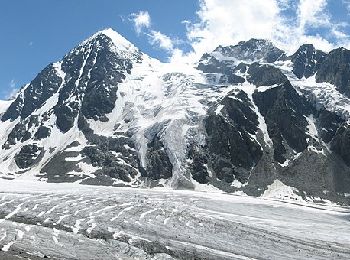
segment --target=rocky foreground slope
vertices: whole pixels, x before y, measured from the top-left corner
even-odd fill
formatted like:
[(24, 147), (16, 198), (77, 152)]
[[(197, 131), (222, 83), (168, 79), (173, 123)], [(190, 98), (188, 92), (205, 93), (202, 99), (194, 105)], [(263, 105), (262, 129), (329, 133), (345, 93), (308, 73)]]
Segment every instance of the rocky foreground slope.
[(44, 180), (48, 182), (78, 182), (82, 184), (117, 186), (170, 186), (176, 188), (198, 189), (213, 187), (229, 192), (241, 190), (250, 195), (260, 196), (268, 186), (278, 180), (293, 188), (300, 196), (327, 199), (343, 203), (350, 203), (350, 127), (348, 122), (350, 113), (350, 51), (340, 47), (326, 54), (307, 44), (302, 46), (291, 57), (268, 41), (254, 39), (231, 46), (220, 46), (212, 52), (204, 55), (195, 67), (180, 70), (149, 57), (113, 30), (109, 29), (97, 33), (75, 48), (60, 61), (49, 65), (31, 82), (23, 87), (13, 101), (1, 103), (0, 144), (0, 171), (3, 179), (27, 178)]

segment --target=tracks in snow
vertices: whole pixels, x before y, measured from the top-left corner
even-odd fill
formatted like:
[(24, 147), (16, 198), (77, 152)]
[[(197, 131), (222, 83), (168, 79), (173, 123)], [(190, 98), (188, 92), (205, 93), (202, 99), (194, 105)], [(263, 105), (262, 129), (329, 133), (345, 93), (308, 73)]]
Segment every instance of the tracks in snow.
[(4, 191), (0, 201), (0, 219), (0, 247), (9, 253), (21, 251), (63, 259), (121, 259), (129, 257), (143, 259), (228, 259), (303, 259), (311, 257), (315, 259), (348, 259), (350, 255), (350, 246), (348, 213), (305, 207), (265, 200), (219, 194), (212, 194), (178, 191), (105, 188), (72, 185), (70, 189), (60, 190), (61, 185), (56, 185), (58, 192), (52, 191), (11, 193)]

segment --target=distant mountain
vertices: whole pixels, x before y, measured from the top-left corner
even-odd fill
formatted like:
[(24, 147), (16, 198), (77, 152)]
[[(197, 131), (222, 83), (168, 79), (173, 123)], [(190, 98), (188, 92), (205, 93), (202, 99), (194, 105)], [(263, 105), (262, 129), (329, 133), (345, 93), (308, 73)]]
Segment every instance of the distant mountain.
[(41, 71), (33, 81), (23, 87), (12, 102), (0, 103), (1, 122), (0, 127), (1, 146), (0, 159), (0, 170), (2, 178), (32, 178), (52, 182), (79, 182), (83, 184), (121, 186), (170, 186), (174, 188), (201, 189), (212, 187), (229, 192), (242, 191), (249, 195), (260, 196), (268, 186), (278, 180), (291, 187), (303, 198), (324, 199), (350, 204), (350, 127), (348, 122), (350, 115), (350, 51), (342, 48), (325, 53), (308, 44), (302, 45), (295, 54), (288, 56), (269, 41), (254, 39), (231, 46), (220, 46), (211, 53), (204, 54), (197, 66), (184, 73), (147, 56), (116, 32), (109, 29), (97, 33), (75, 48), (60, 61), (49, 65)]

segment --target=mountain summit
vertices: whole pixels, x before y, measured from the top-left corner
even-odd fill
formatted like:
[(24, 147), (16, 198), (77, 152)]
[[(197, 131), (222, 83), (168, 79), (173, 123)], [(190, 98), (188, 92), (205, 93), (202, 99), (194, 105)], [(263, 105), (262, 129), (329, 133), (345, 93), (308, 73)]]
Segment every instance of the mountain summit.
[(133, 44), (111, 29), (107, 29), (93, 35), (69, 52), (61, 61), (48, 65), (28, 84), (22, 87), (15, 100), (1, 108), (0, 134), (1, 138), (0, 171), (3, 178), (30, 178), (53, 182), (78, 182), (82, 184), (120, 186), (166, 186), (191, 189), (219, 189), (229, 192), (242, 191), (250, 195), (260, 196), (272, 183), (280, 183), (291, 188), (296, 195), (306, 199), (321, 198), (349, 204), (350, 182), (350, 128), (348, 122), (350, 114), (350, 101), (348, 97), (350, 58), (349, 51), (343, 48), (324, 53), (307, 44), (300, 47), (296, 53), (289, 57), (269, 41), (253, 39), (230, 46), (220, 46), (211, 53), (204, 54), (198, 63), (198, 67), (187, 73), (172, 72), (169, 67), (139, 51)]

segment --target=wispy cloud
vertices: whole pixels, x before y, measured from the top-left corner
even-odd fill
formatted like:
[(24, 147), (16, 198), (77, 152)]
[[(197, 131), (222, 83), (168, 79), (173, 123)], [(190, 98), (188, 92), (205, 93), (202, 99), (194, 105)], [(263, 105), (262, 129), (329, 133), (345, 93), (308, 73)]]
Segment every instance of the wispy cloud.
[[(299, 37), (300, 41), (294, 41), (295, 45), (308, 41), (313, 44), (317, 47), (326, 51), (341, 45), (346, 47), (349, 43), (349, 36), (344, 32), (344, 28), (348, 26), (347, 22), (334, 22), (330, 13), (329, 12), (328, 4), (329, 0), (300, 0), (297, 16), (298, 20), (298, 26), (294, 32), (291, 36), (295, 37)], [(310, 35), (309, 32), (310, 29), (322, 29), (327, 33), (320, 35)]]
[(277, 2), (281, 10), (285, 10), (289, 9), (294, 6), (294, 4), (293, 0), (278, 0)]
[(328, 0), (301, 0), (298, 9), (299, 29), (305, 34), (305, 30), (308, 26), (313, 27), (327, 27), (331, 26), (330, 18), (326, 11), (327, 1)]
[(343, 3), (349, 12), (350, 12), (350, 0), (342, 0), (343, 2)]
[(16, 87), (16, 83), (14, 79), (13, 78), (10, 82), (10, 84), (9, 84), (11, 89), (12, 89)]
[(133, 13), (130, 15), (130, 19), (134, 24), (135, 29), (138, 34), (140, 34), (143, 29), (146, 28), (150, 28), (151, 24), (151, 18), (148, 12), (146, 11), (141, 11), (137, 13)]
[(148, 40), (151, 45), (163, 50), (164, 50), (168, 53), (170, 57), (175, 55), (183, 54), (178, 48), (174, 47), (181, 42), (177, 39), (171, 38), (171, 37), (161, 32), (154, 29), (152, 25), (152, 19), (147, 11), (139, 11), (141, 12), (131, 14), (129, 20), (133, 22), (136, 33), (139, 35), (142, 33), (147, 36)]
[(17, 85), (15, 79), (12, 79), (9, 84), (9, 91), (5, 97), (7, 99), (11, 99), (15, 97), (15, 96), (18, 92), (18, 88), (16, 87)]
[(163, 49), (169, 52), (172, 52), (174, 49), (174, 45), (172, 39), (168, 36), (158, 31), (151, 30), (149, 34), (148, 34), (150, 41), (151, 44), (154, 45), (158, 46)]

